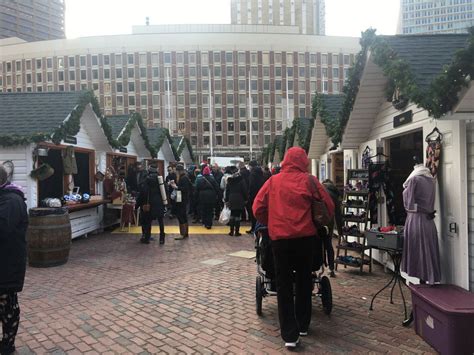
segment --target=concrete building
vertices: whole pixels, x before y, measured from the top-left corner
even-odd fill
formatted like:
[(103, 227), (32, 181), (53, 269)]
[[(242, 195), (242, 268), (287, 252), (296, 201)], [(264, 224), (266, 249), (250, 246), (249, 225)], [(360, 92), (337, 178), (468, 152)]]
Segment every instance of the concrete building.
[(267, 25), (282, 26), (297, 26), (301, 34), (325, 35), (325, 0), (232, 0), (231, 5), (231, 24), (238, 24)]
[(13, 0), (0, 0), (0, 38), (18, 37), (27, 41), (38, 41), (65, 38), (65, 4), (64, 0), (31, 0), (27, 1)]
[(190, 138), (196, 157), (209, 156), (212, 147), (215, 155), (241, 156), (249, 157), (251, 142), (254, 156), (288, 126), (294, 117), (310, 117), (312, 97), (316, 91), (332, 94), (341, 91), (355, 54), (360, 50), (358, 38), (301, 35), (296, 26), (212, 25), (134, 26), (133, 34), (47, 41), (30, 43), (16, 39), (0, 39), (0, 92), (72, 91), (94, 89), (105, 115), (120, 115), (139, 111), (150, 126), (157, 125), (170, 128), (172, 136), (183, 135)]
[(474, 26), (474, 0), (439, 0), (435, 1), (417, 0), (400, 0), (400, 10), (399, 21), (397, 31), (398, 34), (414, 34), (437, 33), (462, 33), (467, 32), (468, 27)]

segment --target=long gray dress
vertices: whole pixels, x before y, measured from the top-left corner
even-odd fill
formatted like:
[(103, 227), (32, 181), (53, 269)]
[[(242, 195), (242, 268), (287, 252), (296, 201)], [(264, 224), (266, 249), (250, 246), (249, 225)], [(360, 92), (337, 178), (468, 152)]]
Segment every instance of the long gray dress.
[(435, 180), (430, 177), (419, 175), (412, 178), (408, 181), (407, 186), (403, 192), (404, 206), (407, 212), (407, 218), (405, 224), (403, 257), (401, 269), (410, 276), (418, 278), (432, 284), (441, 280), (439, 249), (438, 244), (437, 231), (434, 220), (428, 218), (428, 214), (434, 212), (435, 194)]

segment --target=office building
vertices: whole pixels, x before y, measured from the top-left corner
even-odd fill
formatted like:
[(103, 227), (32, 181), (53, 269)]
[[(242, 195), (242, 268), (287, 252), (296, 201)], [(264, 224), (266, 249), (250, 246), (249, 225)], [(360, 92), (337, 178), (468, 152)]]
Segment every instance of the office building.
[(301, 34), (325, 35), (325, 0), (232, 0), (231, 5), (231, 24), (238, 24), (261, 25), (284, 26), (297, 26)]
[(412, 0), (400, 0), (400, 13), (397, 33), (402, 34), (450, 33), (461, 33), (466, 32), (469, 27), (474, 26), (474, 0), (444, 0), (440, 1)]
[(316, 92), (337, 93), (341, 91), (355, 54), (360, 50), (359, 38), (301, 35), (296, 26), (202, 25), (135, 26), (131, 35), (104, 36), (36, 42), (15, 41), (11, 39), (0, 40), (0, 91), (6, 92), (71, 91), (87, 89), (94, 89), (106, 116), (140, 112), (150, 126), (157, 125), (170, 128), (172, 133), (189, 136), (196, 153), (201, 156), (209, 156), (211, 144), (218, 155), (249, 156), (250, 141), (256, 153), (289, 125), (294, 117), (310, 117), (312, 98)]

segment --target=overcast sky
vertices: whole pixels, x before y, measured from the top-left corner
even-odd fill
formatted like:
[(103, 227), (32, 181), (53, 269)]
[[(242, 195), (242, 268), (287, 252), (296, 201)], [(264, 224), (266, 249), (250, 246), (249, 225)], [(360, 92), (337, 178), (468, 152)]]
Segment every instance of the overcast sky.
[[(150, 25), (165, 24), (218, 23), (230, 23), (230, 0), (66, 0), (66, 34), (68, 38), (102, 35), (131, 33), (132, 25), (144, 25), (146, 16), (150, 18)], [(326, 35), (359, 36), (360, 32), (370, 27), (376, 28), (378, 34), (395, 34), (399, 8), (399, 0), (326, 0)]]

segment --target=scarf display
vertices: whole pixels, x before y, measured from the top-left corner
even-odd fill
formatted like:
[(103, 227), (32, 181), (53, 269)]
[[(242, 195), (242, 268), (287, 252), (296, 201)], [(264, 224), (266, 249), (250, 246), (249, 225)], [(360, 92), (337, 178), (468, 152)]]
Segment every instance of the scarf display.
[(428, 143), (426, 151), (426, 166), (430, 171), (432, 177), (436, 177), (437, 175), (440, 161), (442, 148), (442, 143), (440, 139), (435, 139), (437, 140), (431, 140), (426, 143)]
[(425, 176), (430, 178), (434, 178), (433, 177), (431, 170), (427, 167), (423, 166), (423, 164), (417, 164), (407, 179), (403, 184), (403, 188), (406, 188), (408, 185), (409, 180), (416, 176)]
[(387, 212), (390, 225), (394, 225), (396, 220), (395, 206), (393, 189), (391, 183), (391, 169), (388, 161), (383, 163), (370, 163), (368, 167), (369, 173), (369, 201), (370, 221), (372, 225), (378, 224), (378, 207), (381, 190), (383, 189), (386, 200)]

